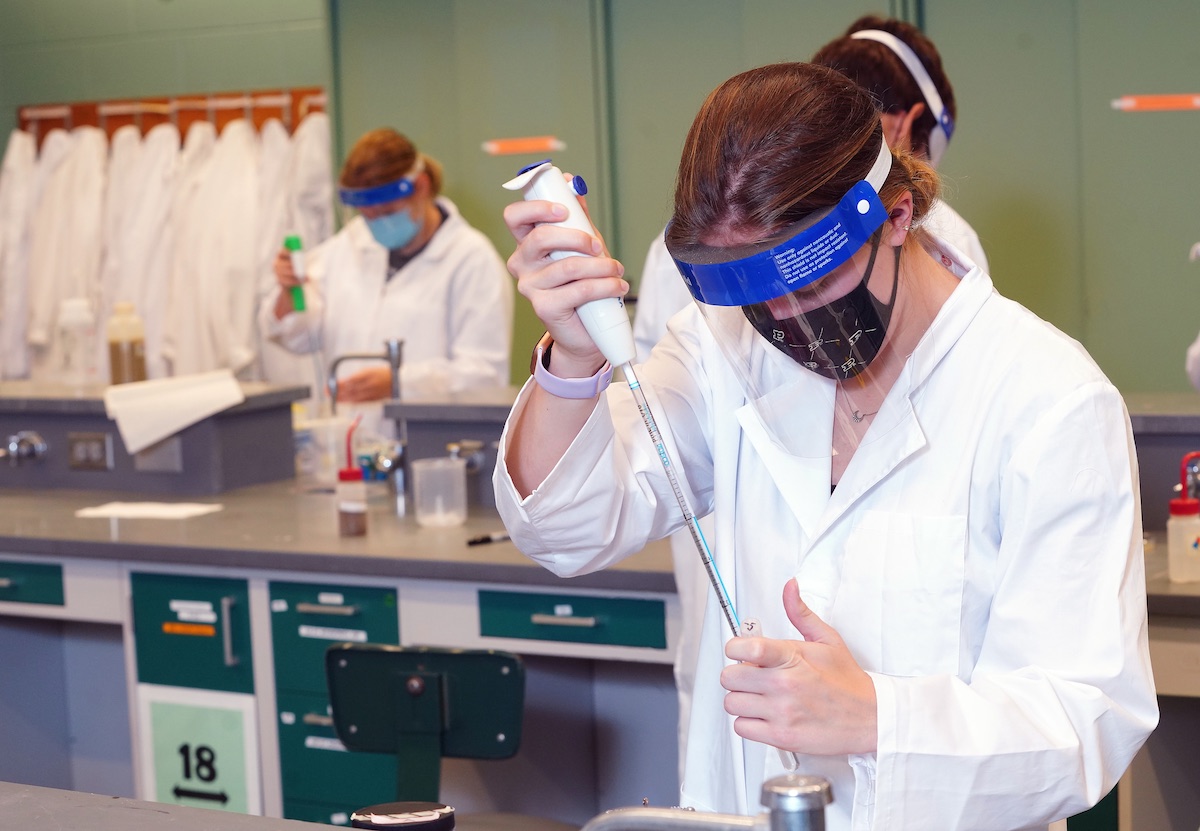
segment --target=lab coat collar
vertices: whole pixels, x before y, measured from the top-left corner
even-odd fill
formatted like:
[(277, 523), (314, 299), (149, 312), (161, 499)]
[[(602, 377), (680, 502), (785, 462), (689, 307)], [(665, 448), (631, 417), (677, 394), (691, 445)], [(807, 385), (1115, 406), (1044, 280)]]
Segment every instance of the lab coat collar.
[[(859, 450), (870, 452), (870, 464), (851, 464), (831, 497), (830, 490), (831, 455), (827, 443), (832, 430), (832, 382), (815, 376), (798, 383), (813, 401), (825, 401), (825, 406), (806, 407), (801, 410), (812, 423), (801, 433), (812, 438), (806, 447), (786, 449), (773, 440), (750, 405), (742, 406), (736, 414), (746, 436), (770, 474), (808, 539), (804, 543), (811, 544), (863, 495), (928, 443), (912, 400), (994, 291), (989, 277), (981, 270), (962, 260), (950, 246), (937, 246), (931, 253), (960, 278), (960, 284), (949, 297), (902, 370)], [(789, 387), (772, 394), (793, 395), (798, 392)]]

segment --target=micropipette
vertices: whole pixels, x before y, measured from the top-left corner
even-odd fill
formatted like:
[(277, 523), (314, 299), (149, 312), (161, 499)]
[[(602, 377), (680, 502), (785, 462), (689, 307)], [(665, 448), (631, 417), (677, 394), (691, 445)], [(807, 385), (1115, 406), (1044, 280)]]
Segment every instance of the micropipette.
[[(576, 309), (584, 326), (606, 359), (623, 373), (663, 467), (729, 628), (735, 637), (742, 634), (734, 608), (715, 565), (708, 544), (675, 474), (674, 467), (633, 366), (636, 350), (628, 315), (621, 297), (612, 297), (589, 302)], [(548, 160), (524, 167), (516, 177), (503, 185), (507, 190), (521, 191), (526, 200), (546, 200), (564, 205), (568, 212), (567, 218), (555, 224), (576, 229), (596, 237), (596, 232), (577, 197), (587, 193), (586, 185), (578, 175), (568, 183), (559, 169)], [(582, 255), (575, 252), (556, 251), (548, 255), (553, 259)]]

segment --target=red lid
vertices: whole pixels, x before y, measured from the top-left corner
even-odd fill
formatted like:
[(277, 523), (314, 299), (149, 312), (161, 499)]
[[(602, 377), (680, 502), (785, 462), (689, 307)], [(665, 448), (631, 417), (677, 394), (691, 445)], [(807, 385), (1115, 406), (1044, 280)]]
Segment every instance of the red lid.
[(1171, 499), (1169, 503), (1169, 512), (1171, 516), (1194, 515), (1200, 515), (1200, 499), (1183, 497)]
[[(338, 471), (338, 481), (360, 481), (364, 478), (361, 468), (343, 468)], [(1196, 512), (1200, 512), (1199, 507)], [(1199, 502), (1200, 500), (1192, 500)]]

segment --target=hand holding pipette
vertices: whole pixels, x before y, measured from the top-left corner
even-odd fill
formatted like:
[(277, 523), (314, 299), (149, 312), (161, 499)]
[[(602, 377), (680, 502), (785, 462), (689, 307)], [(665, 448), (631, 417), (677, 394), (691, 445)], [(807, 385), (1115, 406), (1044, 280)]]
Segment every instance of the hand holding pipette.
[[(737, 663), (724, 668), (720, 681), (727, 691), (725, 709), (736, 717), (735, 730), (742, 737), (777, 747), (797, 748), (798, 752), (815, 755), (837, 755), (875, 752), (877, 741), (877, 704), (873, 681), (854, 658), (839, 634), (803, 602), (795, 580), (789, 580), (782, 593), (785, 613), (803, 640), (763, 637), (758, 625), (759, 635), (734, 638), (726, 643), (726, 656)], [(785, 767), (795, 765), (793, 753), (780, 750)]]

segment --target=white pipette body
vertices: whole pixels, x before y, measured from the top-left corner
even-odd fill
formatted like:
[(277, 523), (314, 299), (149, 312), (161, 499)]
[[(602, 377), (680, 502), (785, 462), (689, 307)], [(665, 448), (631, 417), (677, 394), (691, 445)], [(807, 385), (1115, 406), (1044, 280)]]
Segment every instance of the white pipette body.
[[(577, 197), (587, 193), (581, 177), (575, 177), (568, 184), (561, 170), (547, 160), (525, 168), (514, 178), (503, 185), (507, 190), (521, 191), (526, 200), (546, 200), (564, 205), (568, 212), (567, 218), (554, 224), (580, 230), (594, 237), (598, 236)], [(597, 347), (613, 367), (622, 367), (633, 362), (636, 356), (636, 347), (629, 319), (622, 298), (614, 297), (591, 301), (578, 308), (577, 312)], [(585, 256), (576, 252), (558, 251), (550, 254), (551, 259), (559, 259), (569, 256)]]

